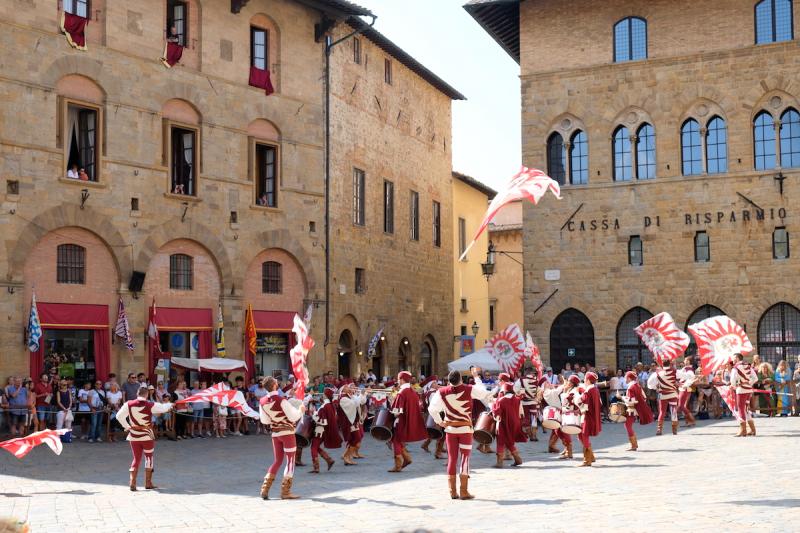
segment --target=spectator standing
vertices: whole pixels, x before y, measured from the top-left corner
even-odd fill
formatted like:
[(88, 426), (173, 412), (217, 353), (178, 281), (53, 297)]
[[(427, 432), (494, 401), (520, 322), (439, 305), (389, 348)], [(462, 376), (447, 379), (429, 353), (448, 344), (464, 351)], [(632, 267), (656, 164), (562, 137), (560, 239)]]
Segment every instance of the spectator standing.
[(226, 406), (220, 405), (214, 405), (215, 415), (215, 436), (218, 438), (226, 438), (227, 420), (228, 410)]
[(85, 382), (83, 387), (77, 394), (77, 412), (81, 427), (81, 440), (87, 440), (89, 437), (89, 428), (92, 411), (90, 401), (91, 382)]
[[(115, 417), (122, 404), (123, 394), (116, 382), (111, 382), (109, 385), (109, 389), (106, 394), (106, 398), (109, 415), (109, 428), (115, 428), (119, 425)], [(116, 440), (110, 431), (108, 437), (110, 442), (114, 442)]]
[(26, 392), (28, 404), (28, 411), (24, 433), (31, 433), (37, 429), (37, 424), (36, 397), (34, 391), (34, 384), (32, 378), (26, 378), (23, 384), (26, 389)]
[(34, 390), (35, 401), (37, 416), (37, 425), (36, 430), (41, 431), (47, 428), (48, 420), (52, 411), (53, 397), (53, 385), (50, 381), (49, 375), (44, 371), (40, 377), (40, 381), (35, 385)]
[(564, 380), (568, 380), (569, 377), (575, 373), (572, 370), (572, 368), (571, 363), (567, 362), (566, 361), (564, 369), (561, 372), (561, 376), (562, 376)]
[(12, 384), (6, 387), (5, 392), (9, 407), (9, 426), (12, 438), (22, 436), (29, 411), (28, 402), (28, 391), (23, 384), (22, 378), (14, 376)]
[(757, 369), (758, 382), (755, 384), (755, 388), (769, 391), (771, 393), (765, 394), (756, 394), (759, 408), (762, 414), (765, 413), (770, 417), (775, 416), (775, 405), (772, 394), (774, 383), (774, 373), (771, 365), (767, 362), (763, 362), (757, 367), (753, 367)]
[(796, 364), (794, 373), (793, 374), (794, 398), (793, 411), (793, 416), (798, 416), (799, 412), (798, 405), (800, 402), (800, 359)]
[(558, 376), (554, 375), (552, 367), (547, 367), (545, 372), (545, 376), (544, 376), (547, 380), (548, 383), (552, 385), (558, 385), (559, 381)]
[[(240, 436), (244, 434), (249, 434), (248, 426), (248, 422), (243, 416), (241, 410), (236, 410), (230, 415), (234, 417), (233, 424), (233, 435)], [(247, 399), (248, 391), (244, 383), (244, 379), (242, 376), (238, 376), (235, 380), (235, 390), (242, 392), (243, 396)]]
[[(188, 438), (187, 432), (187, 428), (190, 424), (190, 418), (192, 415), (190, 404), (181, 404), (176, 406), (175, 411), (175, 420), (174, 425), (176, 434), (178, 440)], [(179, 380), (173, 394), (173, 398), (176, 403), (188, 397), (190, 393), (186, 386), (186, 382), (183, 380)]]
[(791, 403), (790, 385), (791, 381), (791, 376), (785, 360), (780, 360), (775, 370), (774, 377), (776, 397), (776, 410), (780, 415), (784, 417), (789, 415)]
[[(196, 401), (191, 403), (193, 414), (190, 425), (190, 438), (197, 436), (204, 439), (202, 428), (203, 406), (203, 402)], [(198, 381), (194, 381), (191, 395), (199, 394), (202, 390)]]
[(56, 420), (56, 428), (61, 429), (66, 428), (71, 429), (73, 420), (72, 409), (74, 404), (71, 392), (69, 390), (67, 381), (63, 379), (59, 382), (59, 389), (56, 395), (56, 405), (57, 409)]
[(89, 442), (102, 442), (101, 436), (101, 428), (107, 400), (103, 382), (98, 379), (95, 383), (95, 388), (89, 393), (89, 403), (91, 410), (91, 425), (89, 435)]
[(132, 401), (137, 399), (137, 395), (140, 385), (136, 379), (136, 375), (132, 373), (129, 373), (126, 382), (122, 386), (123, 402)]
[(107, 381), (104, 383), (103, 387), (105, 391), (106, 391), (110, 390), (111, 386), (112, 383), (116, 383), (119, 387), (119, 385), (117, 381), (117, 377), (115, 373), (109, 373)]
[[(209, 401), (205, 400), (201, 402), (203, 412), (201, 422), (201, 433), (208, 437), (212, 437), (213, 421), (213, 410)], [(201, 380), (200, 385), (201, 391), (208, 388), (207, 382)]]

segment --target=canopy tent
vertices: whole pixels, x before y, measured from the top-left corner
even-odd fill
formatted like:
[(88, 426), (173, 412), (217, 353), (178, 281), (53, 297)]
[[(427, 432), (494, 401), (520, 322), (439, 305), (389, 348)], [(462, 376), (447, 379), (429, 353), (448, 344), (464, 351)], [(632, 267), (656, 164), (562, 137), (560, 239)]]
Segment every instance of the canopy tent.
[(170, 361), (172, 365), (178, 366), (189, 370), (210, 372), (223, 373), (242, 370), (246, 369), (245, 361), (226, 358), (215, 357), (206, 359), (195, 359), (180, 357), (173, 357)]
[(452, 371), (455, 370), (462, 372), (468, 372), (471, 366), (478, 366), (483, 370), (487, 370), (491, 372), (502, 372), (502, 367), (492, 355), (490, 349), (484, 348), (464, 357), (448, 363), (448, 370)]

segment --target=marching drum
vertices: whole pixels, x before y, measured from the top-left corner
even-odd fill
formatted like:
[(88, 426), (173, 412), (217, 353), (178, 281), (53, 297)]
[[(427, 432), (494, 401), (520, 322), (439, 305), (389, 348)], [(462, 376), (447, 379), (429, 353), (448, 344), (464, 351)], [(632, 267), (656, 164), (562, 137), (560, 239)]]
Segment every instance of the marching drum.
[(389, 409), (383, 408), (378, 411), (376, 415), (370, 431), (371, 436), (377, 440), (385, 442), (391, 440), (393, 434), (394, 416)]
[(617, 402), (612, 404), (609, 409), (609, 418), (612, 422), (617, 423), (625, 423), (627, 416), (627, 408), (623, 402)]
[(542, 426), (547, 429), (556, 430), (561, 428), (562, 424), (562, 418), (560, 410), (556, 407), (550, 406), (544, 408), (542, 416)]
[(315, 423), (310, 415), (304, 415), (301, 420), (297, 425), (295, 434), (297, 447), (303, 448), (310, 446), (312, 438), (314, 434)]
[(437, 440), (441, 439), (444, 435), (443, 429), (434, 421), (433, 417), (429, 414), (426, 420), (426, 428), (428, 436), (432, 440)]
[(487, 445), (493, 443), (495, 428), (495, 420), (491, 413), (491, 412), (486, 411), (480, 414), (475, 425), (474, 434), (473, 433), (474, 440), (483, 445)]
[(581, 433), (581, 425), (582, 417), (580, 414), (571, 412), (562, 414), (562, 422), (561, 431), (567, 434), (572, 435), (576, 435)]

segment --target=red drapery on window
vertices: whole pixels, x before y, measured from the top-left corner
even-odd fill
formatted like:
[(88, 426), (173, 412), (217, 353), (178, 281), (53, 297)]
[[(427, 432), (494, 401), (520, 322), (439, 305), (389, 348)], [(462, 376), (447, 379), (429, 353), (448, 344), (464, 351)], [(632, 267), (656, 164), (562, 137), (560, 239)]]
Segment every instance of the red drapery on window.
[(37, 302), (37, 304), (43, 335), (39, 351), (31, 354), (30, 366), (31, 376), (36, 380), (43, 370), (45, 349), (44, 332), (51, 329), (68, 330), (94, 330), (94, 358), (96, 379), (106, 380), (110, 369), (110, 339), (108, 305), (82, 304), (66, 304)]
[(250, 66), (249, 84), (252, 86), (264, 89), (267, 96), (275, 92), (274, 91), (269, 70), (267, 69), (259, 69), (254, 66)]
[[(199, 349), (198, 358), (211, 358), (214, 354), (212, 342), (212, 336), (213, 322), (211, 309), (195, 308), (180, 308), (158, 307), (156, 315), (156, 325), (160, 331), (175, 331), (198, 332)], [(158, 349), (155, 344), (148, 339), (148, 364), (147, 371), (151, 376), (151, 380), (156, 361), (159, 357)]]
[(161, 61), (166, 67), (170, 68), (179, 62), (182, 56), (183, 48), (180, 44), (173, 42), (167, 42), (165, 46), (164, 52)]
[(63, 11), (61, 19), (61, 29), (64, 33), (68, 43), (73, 47), (80, 50), (87, 50), (85, 35), (85, 26), (89, 23), (89, 19)]

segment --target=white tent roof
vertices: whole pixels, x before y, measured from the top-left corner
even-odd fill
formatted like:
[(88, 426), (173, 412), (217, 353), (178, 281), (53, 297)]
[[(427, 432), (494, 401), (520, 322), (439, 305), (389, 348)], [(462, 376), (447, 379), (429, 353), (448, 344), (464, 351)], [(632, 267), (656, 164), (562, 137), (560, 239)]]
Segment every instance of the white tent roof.
[(484, 370), (492, 372), (499, 372), (503, 369), (492, 355), (489, 349), (484, 348), (473, 353), (448, 363), (448, 370), (452, 371), (457, 370), (461, 372), (467, 372), (471, 366), (477, 366)]
[(245, 370), (246, 366), (245, 362), (241, 360), (215, 357), (208, 359), (195, 359), (178, 357), (174, 357), (170, 360), (173, 365), (192, 370), (199, 371), (222, 372), (229, 372), (239, 370)]

